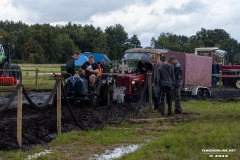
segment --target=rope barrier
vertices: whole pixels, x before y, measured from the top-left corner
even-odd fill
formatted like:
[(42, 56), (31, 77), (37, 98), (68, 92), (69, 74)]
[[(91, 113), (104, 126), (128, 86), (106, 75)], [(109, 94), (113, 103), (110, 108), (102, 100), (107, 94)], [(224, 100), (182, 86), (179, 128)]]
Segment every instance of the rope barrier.
[(20, 86), (23, 86), (20, 84), (19, 83), (16, 87), (16, 89), (12, 91), (11, 95), (8, 101), (5, 105), (2, 105), (4, 106), (0, 108), (0, 112), (4, 111), (8, 109), (9, 109), (10, 105), (13, 101), (16, 95), (17, 95), (17, 91), (19, 90)]
[(61, 86), (64, 99), (66, 101), (67, 107), (73, 119), (79, 128), (83, 130), (87, 130), (87, 128), (82, 125), (83, 124), (80, 124), (73, 112), (71, 108), (71, 106), (67, 98), (66, 91), (65, 93), (64, 87), (62, 82), (61, 81)]
[(56, 95), (57, 86), (59, 82), (60, 84), (60, 81), (62, 81), (57, 79), (51, 93), (45, 102), (40, 105), (35, 104), (32, 100), (28, 95), (23, 85), (23, 93), (27, 100), (31, 105), (33, 108), (42, 109), (43, 109), (48, 106), (54, 95), (55, 93)]

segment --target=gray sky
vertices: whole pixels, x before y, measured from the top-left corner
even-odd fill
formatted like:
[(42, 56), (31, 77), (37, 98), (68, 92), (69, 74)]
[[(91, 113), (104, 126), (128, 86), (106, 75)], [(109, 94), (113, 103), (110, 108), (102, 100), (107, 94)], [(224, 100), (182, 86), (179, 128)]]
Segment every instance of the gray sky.
[(205, 0), (53, 0), (1, 0), (0, 5), (0, 20), (6, 20), (21, 21), (28, 24), (40, 23), (61, 24), (65, 24), (69, 22), (83, 24), (90, 24), (101, 27), (104, 30), (108, 26), (118, 24), (123, 25), (130, 38), (133, 34), (137, 34), (143, 46), (145, 47), (150, 45), (150, 41), (152, 37), (158, 37), (161, 32), (169, 32), (181, 35), (189, 36), (193, 35), (202, 28), (211, 29), (222, 29), (231, 34), (231, 37), (240, 41), (240, 32), (238, 31), (240, 27), (240, 17), (238, 13), (240, 13), (240, 0), (217, 0), (213, 1)]

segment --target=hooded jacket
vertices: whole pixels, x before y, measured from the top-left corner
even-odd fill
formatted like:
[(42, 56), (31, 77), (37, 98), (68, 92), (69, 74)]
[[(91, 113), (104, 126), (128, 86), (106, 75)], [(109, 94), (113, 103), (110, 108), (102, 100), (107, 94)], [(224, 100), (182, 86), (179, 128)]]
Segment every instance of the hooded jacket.
[[(66, 65), (66, 69), (67, 73), (71, 74), (72, 77), (75, 73), (75, 60), (72, 56), (68, 58)], [(69, 74), (68, 76), (70, 76)]]
[(161, 87), (173, 87), (175, 81), (174, 70), (173, 65), (166, 63), (162, 63), (158, 69), (157, 82), (157, 84)]

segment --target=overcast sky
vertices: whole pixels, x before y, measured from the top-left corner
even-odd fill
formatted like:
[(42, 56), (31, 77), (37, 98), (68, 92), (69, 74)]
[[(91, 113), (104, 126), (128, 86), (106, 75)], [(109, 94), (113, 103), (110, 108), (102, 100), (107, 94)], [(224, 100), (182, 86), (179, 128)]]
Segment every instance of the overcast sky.
[(101, 27), (104, 30), (108, 26), (118, 24), (123, 25), (130, 38), (134, 34), (138, 35), (143, 47), (149, 46), (152, 37), (158, 37), (160, 33), (167, 32), (189, 36), (193, 35), (202, 28), (211, 29), (223, 29), (231, 35), (231, 37), (240, 41), (240, 15), (240, 0), (216, 0), (212, 1), (208, 0), (52, 0), (0, 0), (0, 20), (6, 20), (21, 21), (28, 24), (42, 23), (59, 24), (65, 24), (69, 22), (83, 24), (90, 24)]

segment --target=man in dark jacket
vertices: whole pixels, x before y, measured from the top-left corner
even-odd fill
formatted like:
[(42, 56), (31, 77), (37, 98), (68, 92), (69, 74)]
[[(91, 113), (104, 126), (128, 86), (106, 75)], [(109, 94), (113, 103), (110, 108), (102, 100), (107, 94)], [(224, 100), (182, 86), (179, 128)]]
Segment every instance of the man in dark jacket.
[(169, 61), (172, 65), (173, 63), (174, 69), (175, 79), (174, 83), (173, 94), (175, 101), (175, 112), (176, 114), (180, 114), (182, 113), (181, 100), (181, 89), (183, 77), (183, 74), (182, 69), (180, 64), (177, 60), (175, 56), (171, 56), (170, 58), (169, 56)]
[(73, 56), (69, 57), (66, 64), (67, 77), (74, 76), (76, 74), (75, 71), (75, 60), (78, 60), (80, 56), (80, 53), (76, 51)]
[(154, 105), (154, 109), (159, 109), (160, 92), (160, 87), (161, 86), (157, 85), (157, 79), (158, 69), (161, 65), (162, 64), (160, 59), (160, 55), (159, 53), (155, 53), (153, 56), (153, 64), (154, 62), (152, 76), (153, 81), (152, 85), (153, 89), (153, 95)]
[(165, 101), (164, 99), (165, 95), (166, 95), (168, 107), (168, 115), (169, 117), (172, 113), (172, 99), (171, 101), (172, 95), (172, 88), (175, 80), (174, 75), (174, 70), (172, 65), (167, 63), (166, 58), (165, 61), (161, 63), (163, 64), (158, 68), (157, 84), (160, 86), (161, 96), (160, 111), (161, 115), (164, 116), (165, 112)]

